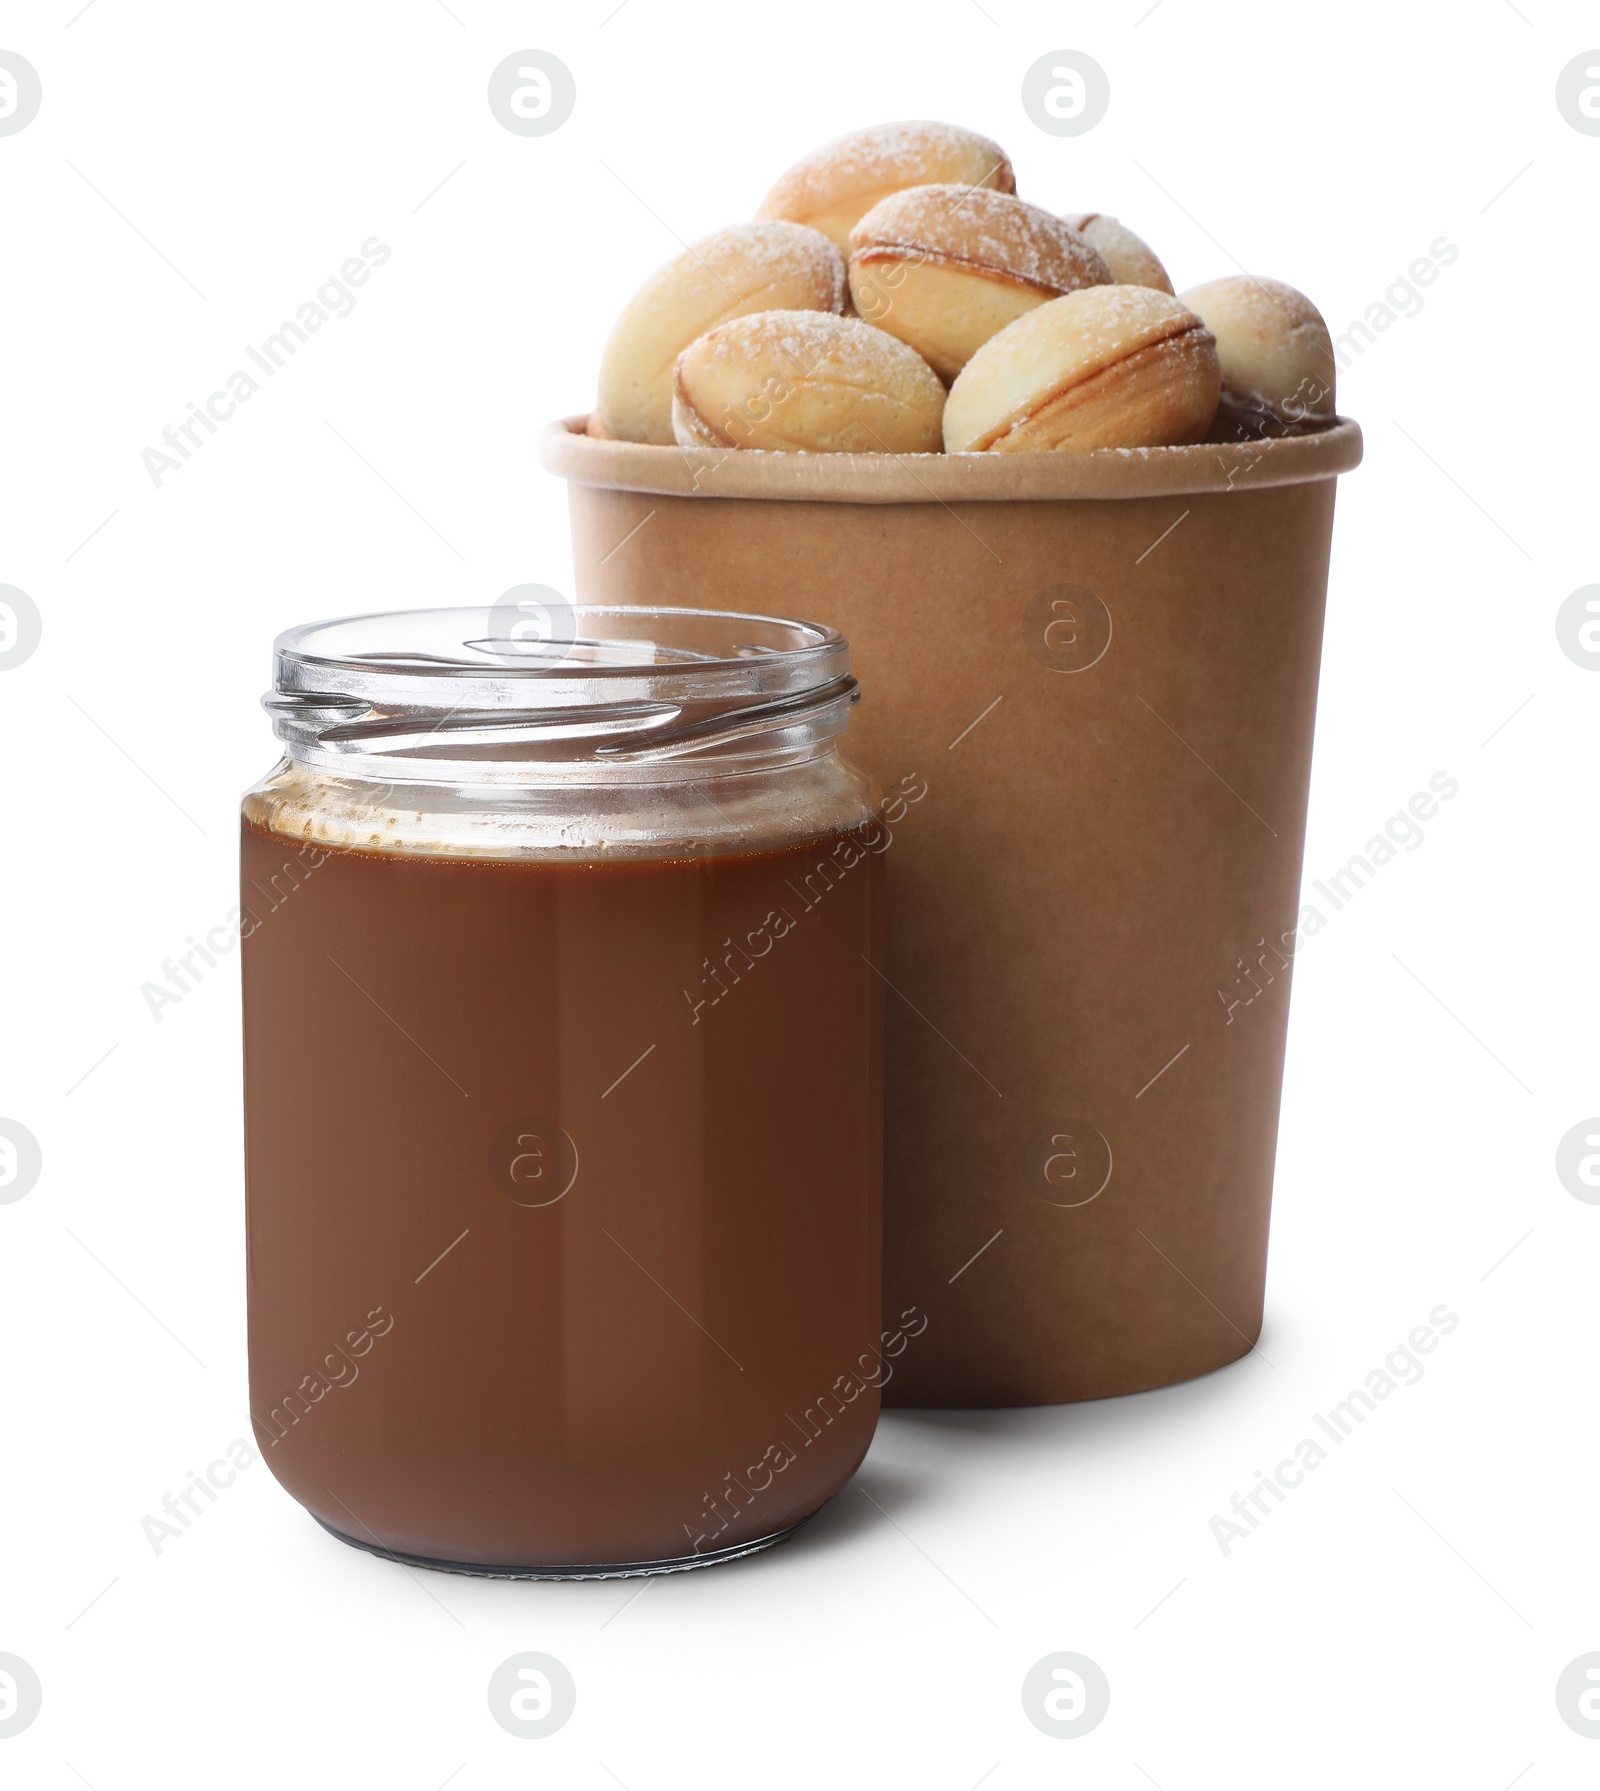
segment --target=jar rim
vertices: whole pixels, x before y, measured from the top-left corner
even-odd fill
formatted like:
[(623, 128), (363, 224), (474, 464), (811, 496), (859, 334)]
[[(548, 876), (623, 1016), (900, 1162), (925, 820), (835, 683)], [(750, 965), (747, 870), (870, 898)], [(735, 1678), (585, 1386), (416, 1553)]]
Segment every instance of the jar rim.
[[(682, 666), (694, 676), (718, 666), (747, 666), (757, 647), (769, 664), (780, 660), (798, 669), (848, 645), (839, 631), (823, 623), (749, 612), (617, 604), (571, 604), (543, 587), (525, 586), (512, 591), (545, 591), (545, 598), (484, 606), (454, 606), (364, 613), (301, 624), (280, 633), (274, 644), (277, 683), (303, 669), (304, 679), (321, 679), (336, 671), (396, 673), (427, 679), (475, 679), (490, 671), (496, 683), (594, 678), (615, 679)], [(693, 660), (660, 658), (660, 639), (627, 635), (602, 640), (581, 630), (604, 618), (620, 618), (626, 627), (650, 622), (658, 633), (691, 634), (697, 624), (747, 623), (753, 631), (786, 631), (796, 638), (792, 647), (769, 642), (736, 643), (725, 653), (675, 649), (693, 653)], [(583, 649), (598, 646), (621, 648), (632, 645), (656, 649), (656, 656), (629, 659), (620, 653), (602, 660), (583, 657)], [(362, 635), (370, 633), (390, 642), (407, 626), (420, 636), (412, 650), (396, 645), (360, 647)], [(517, 634), (515, 627), (529, 609), (540, 611), (543, 634)], [(459, 632), (462, 658), (450, 659), (441, 652)], [(297, 676), (292, 688), (312, 687)]]
[(328, 764), (362, 756), (409, 763), (413, 777), (428, 767), (492, 764), (506, 777), (516, 765), (637, 762), (709, 753), (772, 753), (837, 735), (856, 694), (845, 637), (827, 624), (739, 611), (612, 604), (574, 605), (544, 587), (520, 586), (493, 605), (378, 612), (302, 624), (279, 635), (274, 647), (274, 687), (262, 700), (291, 755)]

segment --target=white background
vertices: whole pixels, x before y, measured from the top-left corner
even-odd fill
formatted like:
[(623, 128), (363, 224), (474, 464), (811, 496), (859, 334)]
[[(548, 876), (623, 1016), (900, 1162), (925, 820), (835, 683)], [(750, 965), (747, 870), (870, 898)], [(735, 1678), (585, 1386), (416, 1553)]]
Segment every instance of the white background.
[[(1559, 1720), (1557, 1673), (1600, 1642), (1594, 1383), (1600, 1215), (1556, 1178), (1557, 1141), (1600, 1107), (1592, 933), (1599, 679), (1557, 650), (1555, 609), (1597, 572), (1594, 526), (1596, 207), (1600, 146), (1557, 113), (1556, 74), (1600, 38), (1592, 11), (1547, 0), (1372, 7), (1132, 0), (1060, 9), (1001, 0), (802, 7), (677, 0), (449, 0), (260, 5), (12, 0), (0, 33), (43, 77), (40, 116), (0, 145), (0, 578), (38, 603), (44, 644), (0, 681), (0, 1111), (39, 1137), (44, 1175), (0, 1216), (0, 1644), (40, 1673), (44, 1712), (0, 1757), (18, 1787), (159, 1785), (654, 1786), (1160, 1786), (1448, 1784), (1460, 1791), (1593, 1785), (1600, 1749)], [(236, 797), (276, 756), (258, 700), (280, 628), (339, 611), (489, 601), (518, 581), (569, 585), (563, 491), (536, 468), (537, 427), (587, 403), (605, 330), (639, 279), (687, 240), (747, 215), (787, 163), (837, 131), (900, 116), (960, 120), (1002, 141), (1031, 200), (1116, 213), (1153, 241), (1181, 287), (1243, 267), (1304, 287), (1339, 332), (1442, 235), (1460, 259), (1342, 375), (1341, 408), (1364, 424), (1368, 456), (1340, 493), (1306, 872), (1325, 877), (1441, 769), (1462, 789), (1298, 959), (1265, 1338), (1256, 1356), (1192, 1386), (1087, 1407), (886, 1416), (858, 1484), (839, 1498), (786, 1548), (736, 1566), (637, 1585), (509, 1585), (407, 1573), (328, 1539), (257, 1464), (157, 1557), (140, 1521), (246, 1429), (236, 992), (233, 961), (154, 1022), (139, 987), (233, 905)], [(394, 254), (336, 320), (158, 490), (139, 455), (375, 233)], [(1425, 1367), (1227, 1557), (1209, 1523), (1442, 1301), (1461, 1319)], [(516, 1740), (489, 1719), (488, 1674), (524, 1648), (556, 1654), (577, 1678), (577, 1715), (549, 1740)], [(487, 111), (488, 71), (521, 48), (550, 50), (575, 71), (577, 111), (548, 138), (512, 136)], [(1083, 138), (1047, 137), (1021, 110), (1023, 71), (1060, 47), (1088, 51), (1110, 73), (1110, 113)], [(1109, 1717), (1082, 1740), (1049, 1739), (1024, 1719), (1022, 1674), (1063, 1648), (1094, 1657), (1111, 1681)]]

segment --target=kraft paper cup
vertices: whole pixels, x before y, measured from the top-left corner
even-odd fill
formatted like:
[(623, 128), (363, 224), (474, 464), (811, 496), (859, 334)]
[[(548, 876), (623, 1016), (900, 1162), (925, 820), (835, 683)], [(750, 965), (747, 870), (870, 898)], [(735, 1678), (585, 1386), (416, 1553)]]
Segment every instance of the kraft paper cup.
[(1360, 463), (1361, 431), (1347, 419), (1313, 435), (1258, 442), (1080, 453), (832, 456), (667, 448), (589, 439), (581, 417), (550, 426), (541, 442), (544, 466), (568, 480), (579, 600), (694, 605), (808, 616), (844, 632), (862, 691), (848, 753), (882, 783), (890, 826), (888, 932), (880, 971), (887, 986), (886, 1319), (914, 1305), (928, 1322), (899, 1358), (887, 1405), (982, 1406), (1075, 1401), (1166, 1385), (1226, 1364), (1251, 1350), (1261, 1329), (1269, 1215), (1336, 476)]

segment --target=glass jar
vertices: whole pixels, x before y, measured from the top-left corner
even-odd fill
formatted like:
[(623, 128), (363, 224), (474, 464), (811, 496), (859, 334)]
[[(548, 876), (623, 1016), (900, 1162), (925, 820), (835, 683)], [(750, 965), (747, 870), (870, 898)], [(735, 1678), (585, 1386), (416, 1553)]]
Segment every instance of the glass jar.
[(499, 1576), (593, 1577), (677, 1569), (747, 1554), (776, 1542), (844, 1485), (867, 1450), (888, 1373), (880, 1327), (881, 1032), (880, 917), (885, 828), (866, 779), (836, 752), (856, 691), (841, 635), (807, 623), (690, 610), (575, 609), (526, 640), (499, 607), (368, 616), (298, 627), (279, 638), (270, 711), (287, 756), (243, 801), (242, 895), (251, 1398), (256, 1437), (277, 1478), (323, 1525), (354, 1545), (404, 1561)]

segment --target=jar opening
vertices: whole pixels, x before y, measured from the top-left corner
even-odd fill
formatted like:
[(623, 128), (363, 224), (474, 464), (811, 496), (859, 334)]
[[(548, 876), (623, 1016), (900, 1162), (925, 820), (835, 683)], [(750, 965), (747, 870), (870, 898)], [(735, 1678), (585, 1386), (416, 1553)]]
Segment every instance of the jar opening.
[(291, 759), (361, 775), (361, 760), (380, 760), (384, 778), (426, 781), (527, 781), (567, 766), (633, 768), (747, 759), (765, 761), (815, 751), (839, 735), (858, 693), (843, 636), (818, 623), (748, 614), (629, 606), (573, 606), (546, 592), (541, 600), (375, 614), (307, 624), (287, 631), (275, 643), (274, 689), (262, 700)]

